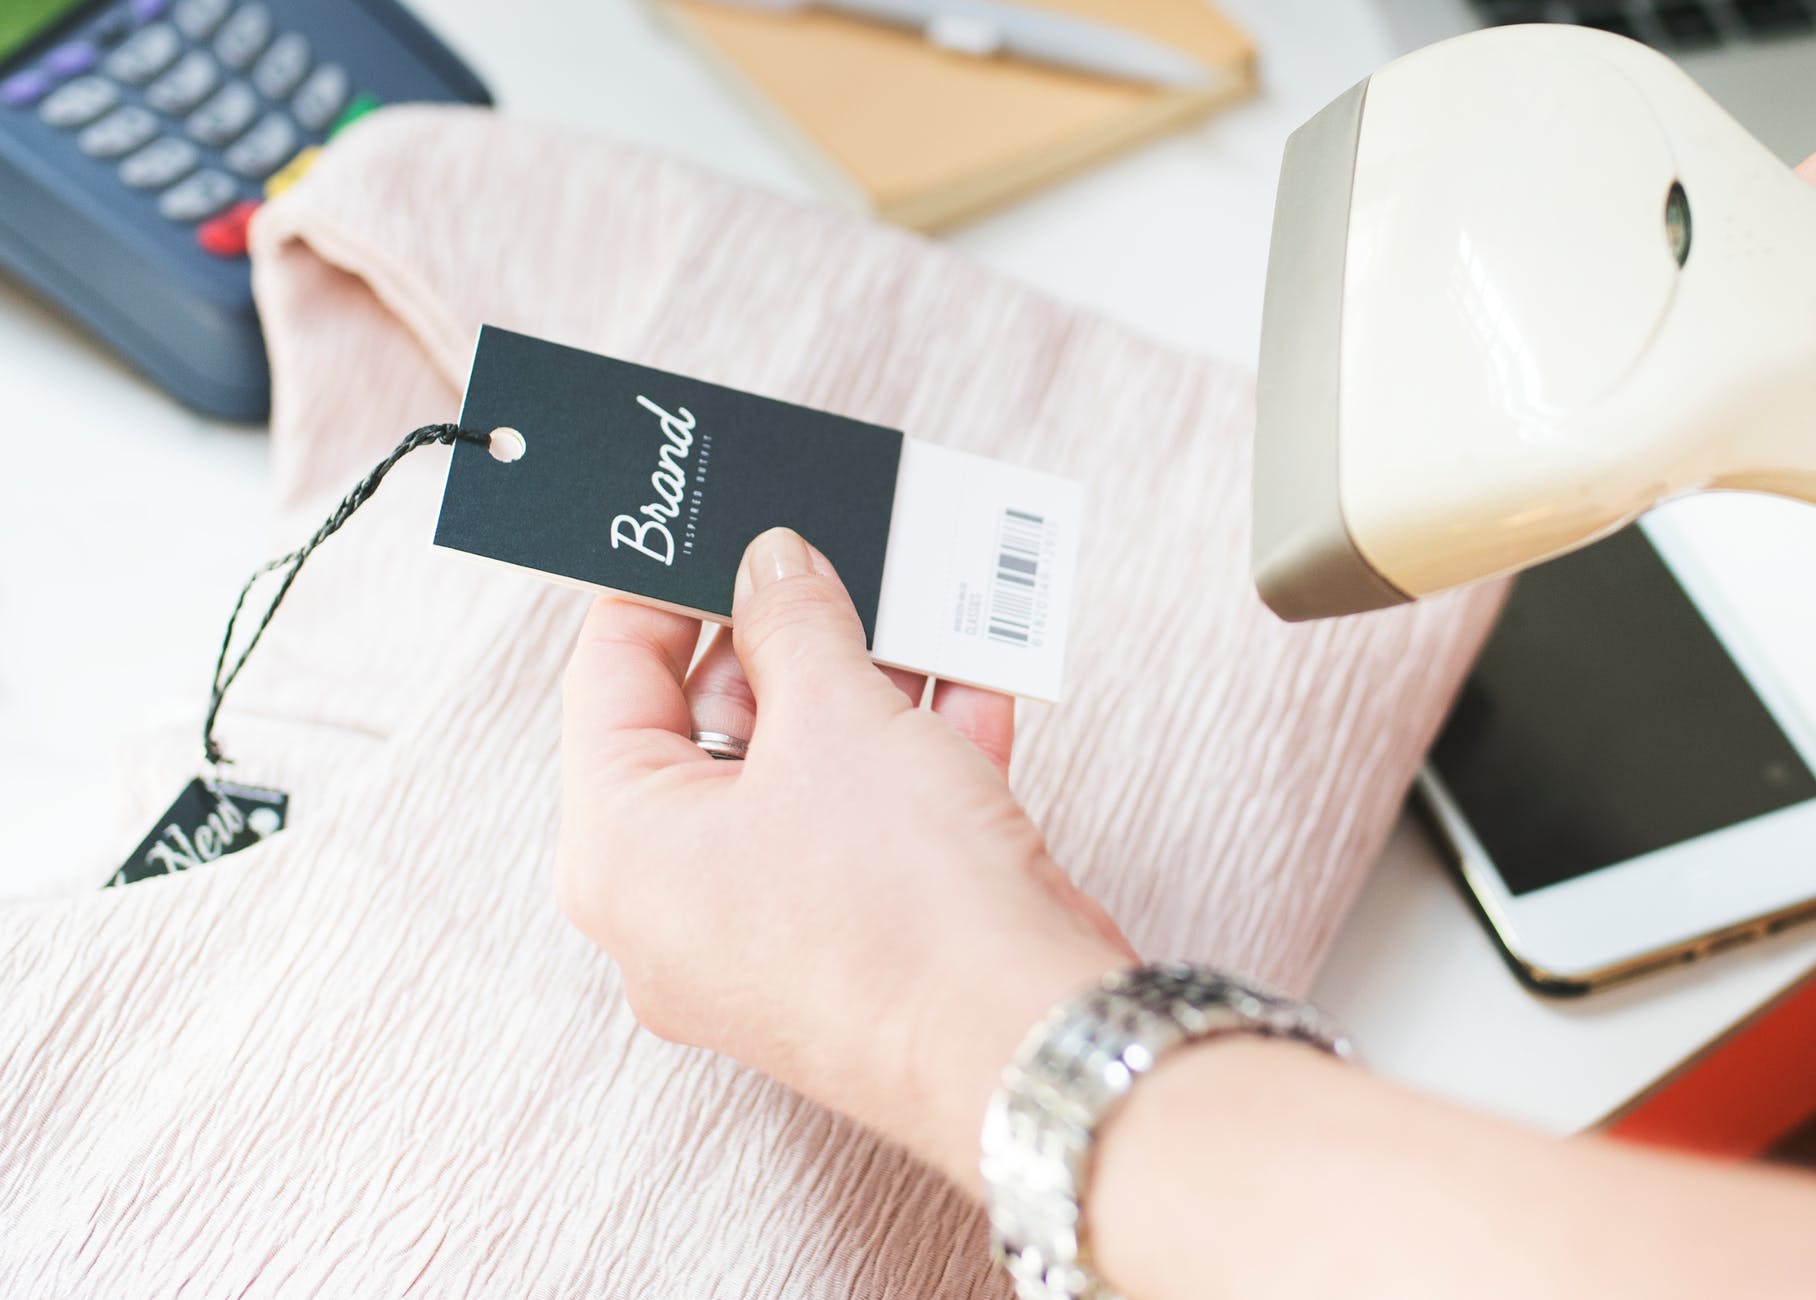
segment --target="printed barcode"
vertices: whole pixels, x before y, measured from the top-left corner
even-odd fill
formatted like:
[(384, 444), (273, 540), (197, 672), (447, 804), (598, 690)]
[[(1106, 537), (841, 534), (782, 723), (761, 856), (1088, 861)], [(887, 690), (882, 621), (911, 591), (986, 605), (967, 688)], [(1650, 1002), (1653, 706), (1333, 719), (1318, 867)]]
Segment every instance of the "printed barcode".
[(987, 634), (990, 639), (1012, 645), (1027, 646), (1036, 630), (1037, 588), (1046, 523), (1043, 517), (1014, 509), (1004, 509), (999, 530), (999, 548), (991, 597)]

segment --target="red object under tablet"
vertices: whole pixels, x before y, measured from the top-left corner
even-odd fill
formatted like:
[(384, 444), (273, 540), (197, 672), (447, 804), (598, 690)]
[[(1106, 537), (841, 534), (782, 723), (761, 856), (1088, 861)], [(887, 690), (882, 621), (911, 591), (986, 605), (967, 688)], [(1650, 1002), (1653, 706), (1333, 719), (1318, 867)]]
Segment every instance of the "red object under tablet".
[(1601, 1131), (1644, 1144), (1731, 1158), (1751, 1158), (1768, 1152), (1816, 1114), (1816, 977), (1814, 973), (1723, 1035), (1614, 1116)]

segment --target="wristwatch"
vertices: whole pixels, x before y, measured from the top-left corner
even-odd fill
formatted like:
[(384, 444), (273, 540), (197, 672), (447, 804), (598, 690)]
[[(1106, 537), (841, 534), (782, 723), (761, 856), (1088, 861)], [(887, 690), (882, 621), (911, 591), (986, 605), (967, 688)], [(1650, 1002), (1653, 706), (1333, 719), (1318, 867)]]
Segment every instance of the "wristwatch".
[(1352, 1045), (1317, 1008), (1200, 967), (1172, 962), (1112, 973), (1090, 990), (1054, 1008), (1024, 1039), (987, 1108), (982, 1135), (982, 1169), (994, 1257), (1010, 1271), (1020, 1300), (1120, 1300), (1091, 1267), (1082, 1215), (1095, 1135), (1134, 1082), (1172, 1048), (1235, 1032), (1299, 1040), (1343, 1059), (1354, 1057)]

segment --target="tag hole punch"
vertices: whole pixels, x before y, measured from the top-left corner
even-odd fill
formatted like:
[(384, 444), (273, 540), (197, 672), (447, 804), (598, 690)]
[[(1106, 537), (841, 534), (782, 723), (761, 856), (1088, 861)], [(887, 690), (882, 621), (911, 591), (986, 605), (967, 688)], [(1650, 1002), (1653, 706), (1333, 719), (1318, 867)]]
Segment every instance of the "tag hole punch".
[(489, 436), (489, 453), (494, 459), (503, 463), (512, 463), (522, 458), (527, 450), (527, 442), (519, 430), (509, 427), (500, 427), (492, 430)]

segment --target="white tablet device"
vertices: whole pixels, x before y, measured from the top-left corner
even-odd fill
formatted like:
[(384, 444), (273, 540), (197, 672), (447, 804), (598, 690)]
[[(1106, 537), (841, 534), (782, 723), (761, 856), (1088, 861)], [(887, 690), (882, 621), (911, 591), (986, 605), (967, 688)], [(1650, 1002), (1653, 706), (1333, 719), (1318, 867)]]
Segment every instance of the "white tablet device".
[[(1775, 930), (1816, 913), (1816, 728), (1749, 628), (1700, 562), (1692, 534), (1674, 525), (1669, 508), (1646, 523), (1523, 574), (1420, 779), (1423, 800), (1497, 940), (1524, 981), (1544, 993), (1578, 993)], [(1784, 599), (1816, 602), (1816, 582)]]

